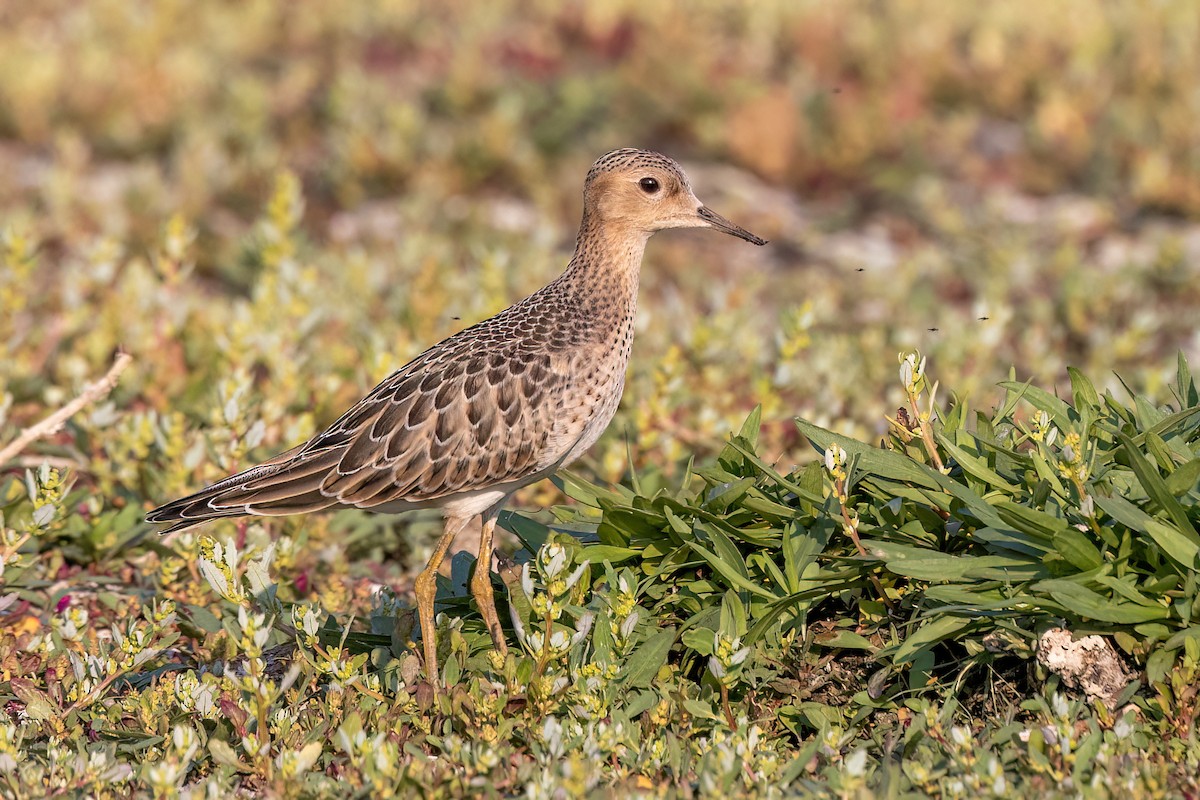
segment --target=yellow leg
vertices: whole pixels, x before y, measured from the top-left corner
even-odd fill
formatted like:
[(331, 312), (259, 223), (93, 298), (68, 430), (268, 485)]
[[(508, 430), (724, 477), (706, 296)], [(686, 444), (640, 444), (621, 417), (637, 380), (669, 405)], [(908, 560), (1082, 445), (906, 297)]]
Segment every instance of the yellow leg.
[(425, 657), (425, 666), (426, 676), (434, 686), (435, 692), (439, 688), (438, 665), (436, 650), (436, 629), (434, 621), (434, 604), (436, 596), (436, 580), (439, 567), (452, 541), (469, 519), (447, 517), (443, 534), (437, 543), (425, 569), (416, 578), (414, 589), (417, 605)]
[(484, 514), (477, 561), (471, 583), (471, 590), (497, 651), (503, 656), (507, 654), (507, 645), (495, 605), (491, 577), (492, 541), (496, 519), (494, 514)]

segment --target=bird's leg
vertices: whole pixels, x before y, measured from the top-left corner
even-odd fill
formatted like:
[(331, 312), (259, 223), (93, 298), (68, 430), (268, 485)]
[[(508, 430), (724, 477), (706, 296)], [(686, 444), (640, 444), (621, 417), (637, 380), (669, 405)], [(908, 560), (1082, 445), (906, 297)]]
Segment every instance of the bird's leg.
[(438, 685), (438, 665), (436, 651), (436, 630), (434, 620), (434, 606), (437, 585), (436, 581), (439, 567), (452, 541), (469, 519), (450, 517), (446, 517), (443, 534), (436, 544), (425, 569), (417, 576), (414, 587), (425, 657), (425, 667), (426, 675), (437, 691)]
[(492, 541), (496, 518), (495, 513), (484, 513), (482, 520), (482, 527), (477, 561), (471, 583), (471, 590), (481, 614), (490, 634), (496, 650), (504, 657), (507, 653), (507, 645), (495, 605), (491, 577)]

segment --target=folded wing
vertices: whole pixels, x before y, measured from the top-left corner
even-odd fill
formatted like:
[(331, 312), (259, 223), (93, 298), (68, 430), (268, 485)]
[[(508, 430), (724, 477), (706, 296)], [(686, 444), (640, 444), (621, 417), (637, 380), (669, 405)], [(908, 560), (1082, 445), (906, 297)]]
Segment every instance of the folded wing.
[(372, 508), (399, 501), (419, 503), (534, 476), (553, 464), (555, 411), (561, 404), (565, 378), (554, 370), (550, 354), (515, 341), (506, 346), (473, 350), (465, 337), (460, 346), (431, 349), (389, 377), (325, 431), (305, 444), (149, 513), (148, 522), (171, 525), (163, 533), (183, 529), (209, 519), (247, 515), (285, 515), (341, 506)]

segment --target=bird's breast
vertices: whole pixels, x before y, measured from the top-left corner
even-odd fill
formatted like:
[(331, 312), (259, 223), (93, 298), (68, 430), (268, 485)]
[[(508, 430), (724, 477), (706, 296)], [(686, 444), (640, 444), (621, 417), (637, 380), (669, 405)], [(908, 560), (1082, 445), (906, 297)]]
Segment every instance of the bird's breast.
[(557, 465), (564, 466), (576, 460), (598, 440), (611, 421), (619, 405), (623, 390), (632, 341), (632, 327), (627, 336), (623, 331), (609, 341), (582, 348), (571, 355), (569, 364), (564, 364), (567, 374), (572, 376), (557, 401), (556, 422), (552, 436), (553, 445), (549, 448)]

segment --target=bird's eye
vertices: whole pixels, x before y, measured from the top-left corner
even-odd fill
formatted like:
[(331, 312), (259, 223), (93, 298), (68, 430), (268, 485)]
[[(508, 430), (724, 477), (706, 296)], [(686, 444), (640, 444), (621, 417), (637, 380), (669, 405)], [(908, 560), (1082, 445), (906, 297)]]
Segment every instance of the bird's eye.
[(660, 185), (657, 179), (650, 177), (643, 177), (639, 182), (641, 189), (648, 194), (654, 194), (660, 189)]

